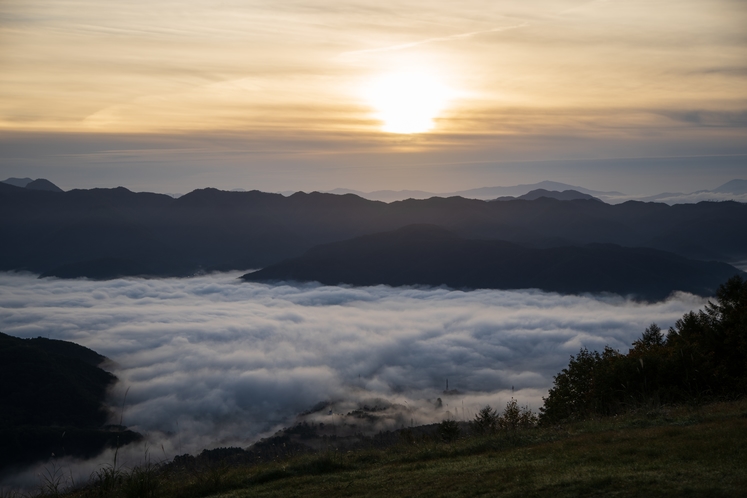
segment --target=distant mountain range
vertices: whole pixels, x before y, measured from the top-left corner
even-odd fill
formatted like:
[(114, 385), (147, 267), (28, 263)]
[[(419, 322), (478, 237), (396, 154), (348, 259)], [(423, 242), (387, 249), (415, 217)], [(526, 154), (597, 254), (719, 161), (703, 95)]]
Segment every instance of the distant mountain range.
[[(381, 190), (370, 192), (339, 188), (324, 192), (338, 195), (353, 194), (366, 199), (390, 202), (411, 199), (427, 199), (433, 197), (451, 197), (458, 196), (471, 199), (490, 200), (503, 200), (514, 198), (533, 200), (543, 195), (561, 200), (570, 200), (584, 198), (595, 198), (604, 202), (615, 204), (631, 200), (637, 200), (645, 202), (663, 202), (668, 204), (687, 203), (707, 201), (733, 200), (747, 203), (747, 180), (734, 179), (712, 190), (701, 190), (689, 193), (673, 193), (669, 192), (648, 196), (633, 196), (614, 191), (598, 191), (553, 181), (544, 181), (532, 184), (525, 184), (510, 186), (485, 187), (458, 191), (437, 193), (418, 190)], [(16, 178), (9, 178), (0, 182), (24, 188), (62, 192), (60, 188), (46, 179)], [(297, 192), (296, 191), (280, 192), (287, 197)], [(178, 198), (183, 194), (167, 193), (170, 197)], [(233, 188), (231, 192), (246, 192), (241, 188)], [(572, 192), (573, 194), (562, 196), (563, 192)], [(577, 195), (582, 194), (590, 197)]]
[(702, 190), (690, 193), (664, 193), (651, 196), (635, 196), (613, 191), (596, 191), (577, 186), (551, 181), (504, 187), (488, 187), (457, 191), (437, 193), (415, 190), (404, 190), (400, 191), (386, 190), (367, 192), (340, 188), (329, 191), (329, 193), (342, 194), (351, 193), (367, 199), (388, 202), (409, 199), (425, 199), (436, 196), (441, 197), (459, 196), (472, 199), (491, 200), (504, 197), (520, 197), (538, 189), (542, 190), (563, 192), (570, 190), (590, 195), (607, 203), (616, 204), (631, 200), (637, 200), (645, 202), (663, 202), (669, 204), (689, 203), (707, 201), (735, 200), (741, 202), (747, 202), (747, 180), (734, 179), (712, 190)]
[(592, 198), (556, 199), (552, 196), (589, 196), (585, 192), (549, 191), (531, 193), (535, 200), (513, 199), (496, 202), (456, 197), (398, 201), (387, 203), (369, 200), (350, 194), (298, 193), (288, 196), (259, 192), (230, 192), (213, 189), (198, 189), (176, 199), (165, 194), (135, 193), (124, 188), (60, 191), (40, 190), (0, 183), (0, 270), (25, 270), (49, 276), (107, 278), (132, 275), (155, 276), (180, 276), (215, 270), (242, 270), (267, 267), (301, 255), (316, 246), (394, 230), (413, 224), (435, 224), (464, 239), (503, 241), (533, 249), (585, 246), (589, 244), (613, 244), (628, 248), (645, 247), (703, 261), (739, 262), (747, 260), (747, 203), (727, 202), (672, 205), (631, 201), (613, 206)]
[(347, 284), (368, 286), (383, 284), (395, 286), (411, 285), (446, 286), (462, 289), (510, 289), (533, 288), (560, 293), (607, 292), (653, 300), (662, 299), (677, 290), (708, 296), (727, 279), (742, 272), (724, 263), (696, 261), (659, 250), (644, 248), (627, 248), (606, 244), (591, 244), (578, 247), (561, 247), (541, 249), (527, 248), (504, 241), (464, 239), (447, 230), (431, 225), (412, 225), (390, 232), (368, 235), (316, 247), (302, 255), (242, 276), (246, 281), (316, 281), (330, 285)]
[(565, 201), (570, 200), (595, 200), (602, 202), (601, 200), (588, 194), (581, 193), (575, 190), (555, 191), (549, 191), (545, 189), (537, 189), (531, 191), (526, 194), (517, 197), (507, 196), (503, 196), (494, 200), (498, 201), (502, 201), (518, 199), (523, 200), (536, 200), (542, 197)]
[(326, 192), (340, 195), (351, 193), (367, 199), (388, 202), (410, 199), (427, 199), (433, 197), (451, 197), (458, 196), (471, 199), (492, 200), (502, 197), (519, 197), (539, 189), (547, 191), (564, 191), (571, 190), (594, 196), (624, 196), (619, 192), (606, 192), (590, 190), (585, 188), (552, 181), (543, 181), (537, 183), (512, 186), (485, 187), (458, 191), (437, 193), (415, 190), (402, 190), (398, 191), (388, 190), (383, 190), (368, 192), (339, 188)]
[(652, 196), (642, 197), (636, 199), (646, 202), (663, 202), (668, 204), (681, 203), (688, 203), (704, 201), (734, 200), (743, 202), (747, 202), (747, 180), (734, 179), (712, 190), (701, 190), (690, 193), (663, 193)]

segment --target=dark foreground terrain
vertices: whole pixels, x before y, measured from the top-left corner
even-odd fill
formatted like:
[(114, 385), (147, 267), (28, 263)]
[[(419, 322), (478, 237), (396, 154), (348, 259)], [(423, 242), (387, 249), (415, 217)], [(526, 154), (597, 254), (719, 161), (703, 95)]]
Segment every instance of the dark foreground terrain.
[(330, 454), (265, 467), (243, 476), (249, 480), (237, 489), (211, 495), (226, 497), (277, 496), (544, 496), (564, 497), (609, 495), (625, 496), (741, 496), (747, 485), (747, 449), (739, 441), (747, 437), (747, 406), (743, 403), (711, 406), (707, 408), (675, 411), (654, 410), (613, 420), (593, 421), (552, 428), (461, 439), (449, 444), (425, 441), (404, 442), (386, 451), (371, 451), (349, 454)]
[(624, 497), (659, 496), (742, 497), (747, 483), (747, 401), (675, 408), (652, 407), (622, 416), (567, 423), (555, 426), (520, 430), (505, 430), (480, 435), (461, 433), (447, 443), (435, 433), (413, 437), (408, 430), (398, 432), (398, 441), (388, 447), (339, 452), (332, 446), (322, 453), (293, 456), (258, 464), (231, 463), (230, 457), (204, 459), (197, 464), (169, 465), (147, 462), (135, 469), (105, 467), (87, 487), (61, 492), (66, 485), (65, 480), (40, 482), (45, 496), (92, 497), (228, 497), (431, 496), (476, 496), (537, 497), (620, 496)]
[(92, 458), (106, 448), (139, 440), (140, 435), (118, 426), (105, 426), (110, 413), (104, 408), (106, 390), (117, 378), (98, 367), (106, 358), (89, 349), (70, 342), (43, 338), (21, 339), (0, 333), (0, 474), (13, 472), (13, 468), (56, 457), (71, 456), (82, 458)]

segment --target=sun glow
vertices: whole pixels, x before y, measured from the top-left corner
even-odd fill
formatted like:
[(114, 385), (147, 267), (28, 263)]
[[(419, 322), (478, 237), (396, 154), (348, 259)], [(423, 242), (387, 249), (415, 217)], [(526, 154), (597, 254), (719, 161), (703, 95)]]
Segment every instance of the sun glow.
[(382, 130), (386, 132), (405, 134), (423, 133), (432, 130), (435, 126), (435, 120), (447, 105), (452, 93), (450, 89), (442, 84), (434, 77), (428, 74), (411, 72), (401, 72), (387, 75), (375, 80), (366, 90), (366, 97), (370, 104), (376, 111), (376, 117), (383, 122)]

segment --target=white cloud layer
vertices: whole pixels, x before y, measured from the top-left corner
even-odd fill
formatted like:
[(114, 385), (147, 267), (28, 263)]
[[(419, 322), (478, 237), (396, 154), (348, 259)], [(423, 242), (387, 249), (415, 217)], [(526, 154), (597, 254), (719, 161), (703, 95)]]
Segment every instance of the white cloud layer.
[(110, 369), (121, 379), (109, 400), (113, 406), (121, 404), (124, 390), (128, 388), (123, 424), (150, 435), (151, 444), (164, 444), (167, 456), (214, 446), (245, 445), (292, 421), (296, 415), (321, 401), (337, 401), (341, 410), (377, 397), (412, 408), (408, 415), (417, 423), (435, 422), (444, 415), (425, 408), (441, 393), (448, 377), (449, 387), (465, 394), (451, 401), (464, 404), (467, 417), (486, 403), (501, 407), (512, 395), (537, 409), (554, 376), (582, 346), (597, 350), (607, 345), (625, 351), (651, 321), (667, 328), (686, 312), (703, 306), (703, 299), (683, 293), (665, 302), (643, 305), (620, 297), (564, 296), (536, 291), (463, 291), (385, 287), (349, 288), (316, 285), (265, 285), (238, 281), (239, 273), (217, 274), (185, 279), (125, 279), (106, 281), (39, 279), (32, 275), (0, 273), (0, 332), (26, 338), (40, 336), (72, 341), (96, 350), (114, 362)]

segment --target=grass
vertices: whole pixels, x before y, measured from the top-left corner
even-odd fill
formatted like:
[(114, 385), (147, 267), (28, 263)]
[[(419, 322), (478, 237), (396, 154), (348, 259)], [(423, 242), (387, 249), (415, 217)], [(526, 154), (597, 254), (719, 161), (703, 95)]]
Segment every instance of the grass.
[(500, 437), (465, 440), (446, 447), (426, 447), (383, 455), (375, 465), (359, 465), (354, 454), (348, 457), (348, 467), (327, 475), (293, 475), (270, 482), (253, 484), (242, 489), (215, 495), (224, 498), (275, 496), (502, 496), (510, 497), (543, 496), (563, 497), (596, 496), (743, 496), (747, 487), (747, 417), (727, 416), (683, 424), (688, 417), (659, 425), (642, 428), (628, 420), (580, 424), (556, 431), (546, 430), (509, 443)]
[(585, 496), (703, 496), (714, 497), (745, 496), (747, 482), (747, 400), (699, 407), (662, 408), (620, 416), (494, 435), (462, 438), (450, 443), (439, 442), (434, 438), (402, 438), (402, 442), (386, 449), (347, 452), (331, 451), (252, 466), (213, 465), (195, 469), (132, 470), (123, 477), (117, 489), (105, 490), (96, 486), (95, 482), (63, 495), (69, 497), (122, 496), (242, 498), (246, 497), (412, 496), (497, 496), (515, 497), (550, 496), (554, 498)]

